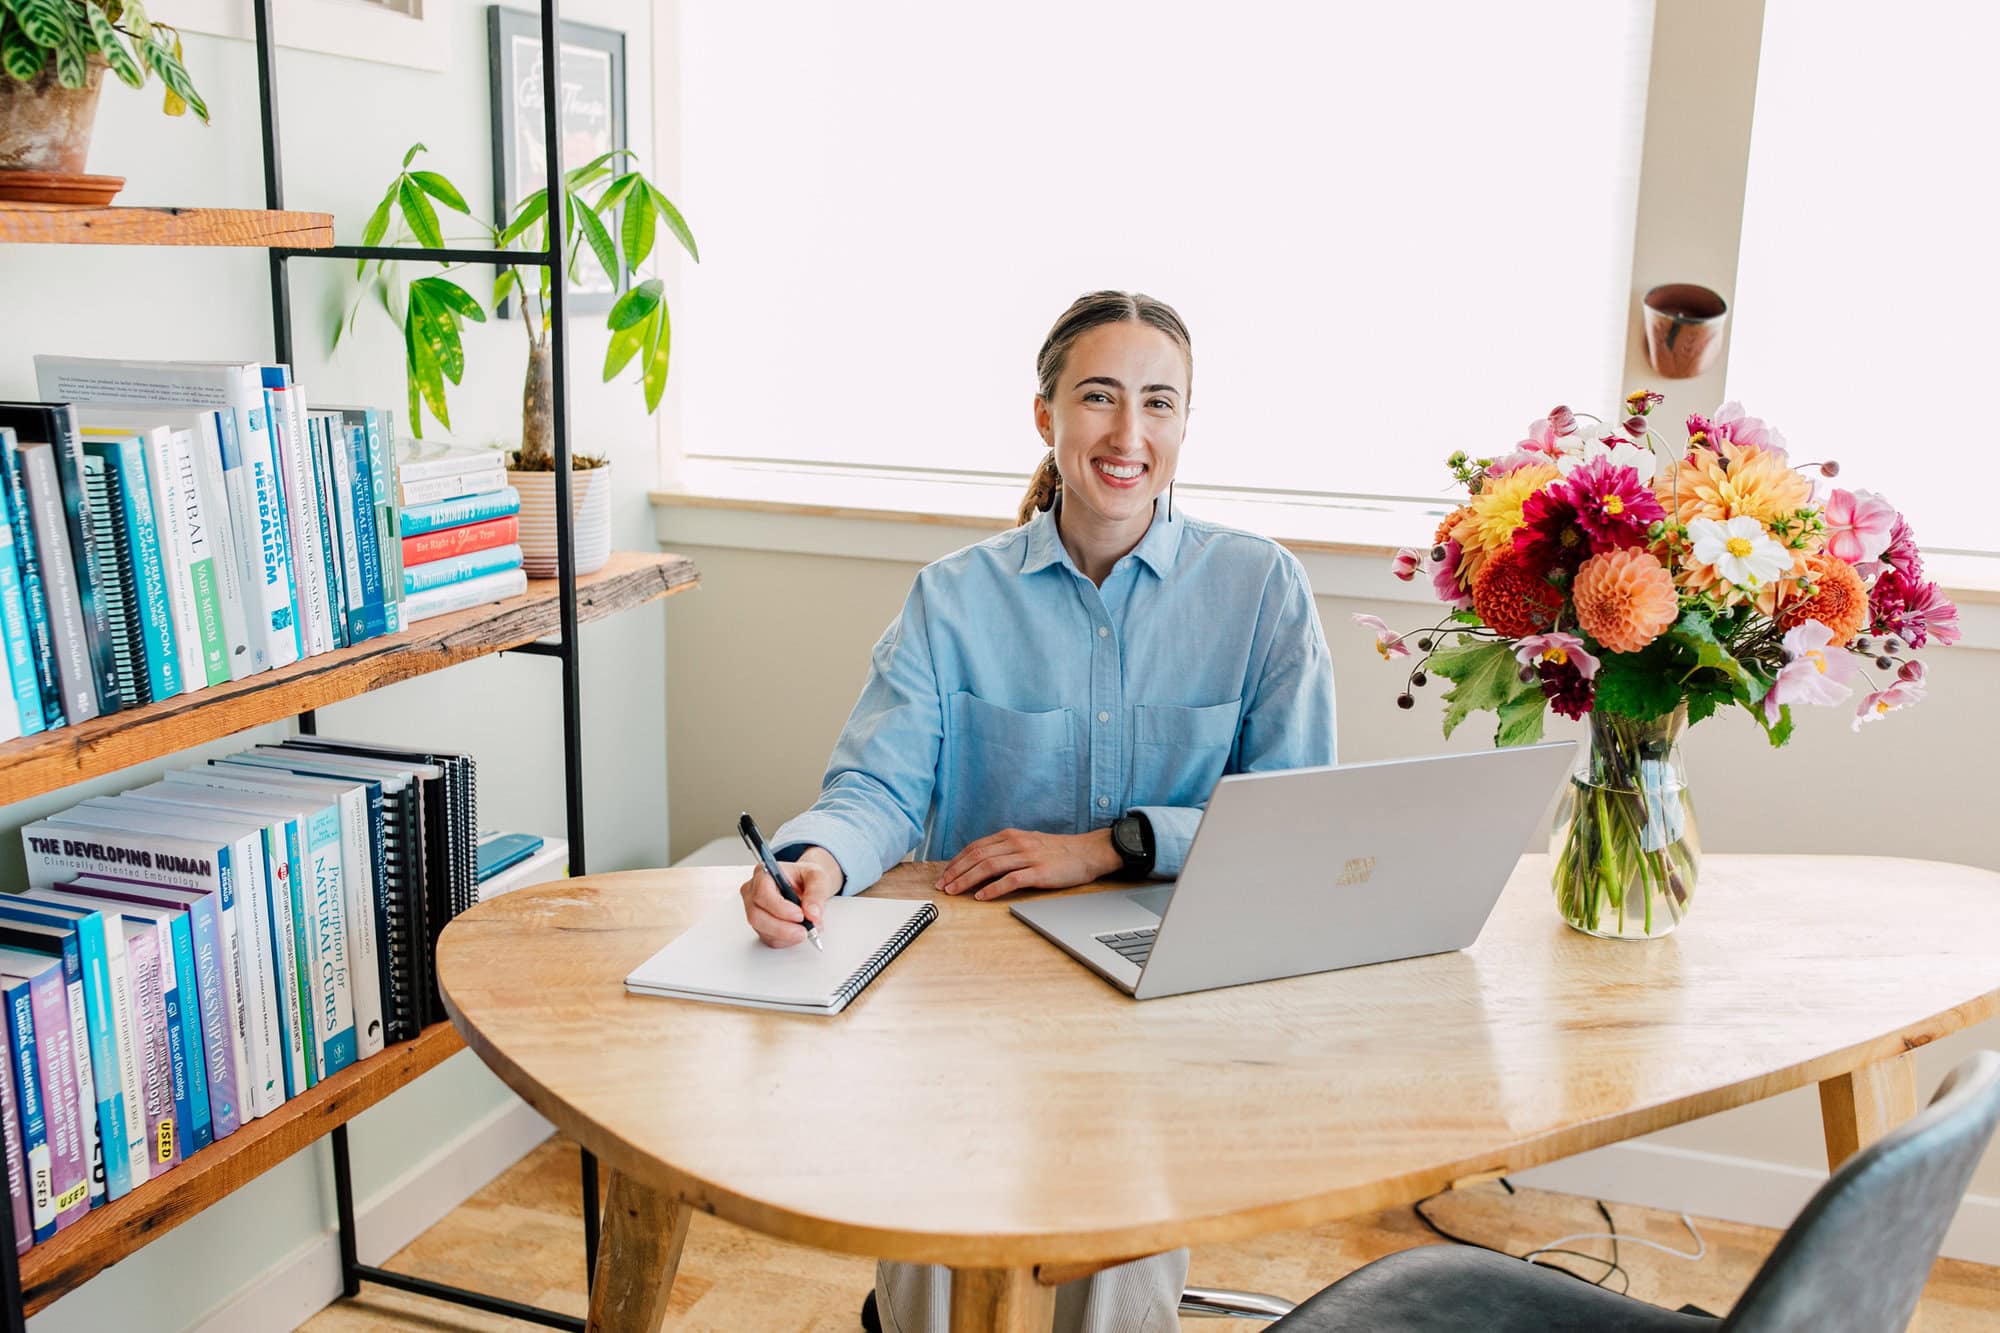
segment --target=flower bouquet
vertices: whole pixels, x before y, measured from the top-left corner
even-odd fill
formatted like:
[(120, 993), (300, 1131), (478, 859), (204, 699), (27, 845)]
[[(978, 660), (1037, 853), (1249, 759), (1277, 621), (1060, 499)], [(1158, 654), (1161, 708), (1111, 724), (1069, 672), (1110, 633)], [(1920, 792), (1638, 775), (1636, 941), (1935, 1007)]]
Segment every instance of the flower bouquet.
[(1926, 669), (1909, 651), (1958, 640), (1957, 609), (1928, 580), (1907, 520), (1879, 495), (1822, 485), (1839, 473), (1835, 462), (1793, 464), (1779, 433), (1735, 404), (1688, 418), (1685, 444), (1669, 444), (1652, 427), (1661, 394), (1637, 392), (1616, 425), (1558, 406), (1504, 457), (1446, 460), (1466, 499), (1439, 524), (1428, 551), (1399, 550), (1393, 572), (1406, 582), (1425, 575), (1448, 612), (1428, 629), (1400, 635), (1377, 617), (1359, 615), (1386, 660), (1418, 654), (1397, 703), (1407, 709), (1431, 675), (1449, 680), (1442, 728), (1447, 736), (1473, 711), (1493, 710), (1501, 746), (1539, 741), (1546, 710), (1589, 722), (1589, 741), (1560, 805), (1552, 839), (1555, 896), (1566, 922), (1591, 934), (1642, 939), (1671, 931), (1687, 911), (1696, 882), (1699, 849), (1677, 745), (1684, 727), (1731, 705), (1744, 709), (1778, 746), (1791, 737), (1794, 705), (1839, 705), (1864, 681), (1855, 729), (1922, 698)]

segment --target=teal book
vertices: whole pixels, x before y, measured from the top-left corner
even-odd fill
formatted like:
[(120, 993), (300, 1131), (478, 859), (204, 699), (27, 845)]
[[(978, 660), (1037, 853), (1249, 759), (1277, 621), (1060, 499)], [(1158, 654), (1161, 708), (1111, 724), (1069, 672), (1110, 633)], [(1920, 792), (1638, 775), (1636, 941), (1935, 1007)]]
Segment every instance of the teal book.
[(128, 548), (122, 557), (130, 562), (135, 606), (144, 641), (144, 654), (152, 701), (181, 694), (180, 650), (174, 626), (166, 575), (147, 477), (143, 443), (137, 436), (102, 438), (87, 436), (82, 444), (87, 457), (100, 458), (116, 479), (115, 498), (121, 512), (123, 535)]
[(466, 581), (470, 579), (519, 567), (523, 560), (522, 548), (517, 544), (511, 544), (405, 567), (403, 589), (411, 594)]
[(511, 486), (502, 490), (404, 509), (400, 513), (402, 536), (408, 537), (485, 520), (518, 514), (521, 502), (519, 492)]
[(27, 496), (24, 461), (19, 449), (17, 432), (9, 427), (0, 427), (0, 482), (4, 482), (15, 555), (28, 624), (30, 649), (35, 668), (34, 676), (41, 694), (45, 729), (65, 726), (67, 719), (47, 587), (41, 569), (41, 556)]
[(15, 548), (16, 534), (12, 519), (12, 506), (5, 486), (0, 484), (0, 639), (4, 639), (9, 677), (22, 736), (33, 735), (45, 730), (46, 722), (26, 605)]

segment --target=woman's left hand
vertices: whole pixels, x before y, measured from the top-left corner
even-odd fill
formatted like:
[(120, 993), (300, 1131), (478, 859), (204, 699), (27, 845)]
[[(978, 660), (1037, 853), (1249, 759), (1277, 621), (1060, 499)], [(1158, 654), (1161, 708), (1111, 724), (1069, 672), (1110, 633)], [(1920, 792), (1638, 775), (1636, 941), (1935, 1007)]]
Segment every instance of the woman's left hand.
[(969, 844), (940, 872), (936, 887), (943, 893), (955, 895), (970, 892), (976, 899), (991, 900), (1023, 888), (1059, 889), (1089, 883), (1115, 873), (1123, 864), (1107, 829), (1079, 835), (1060, 835), (1008, 828)]

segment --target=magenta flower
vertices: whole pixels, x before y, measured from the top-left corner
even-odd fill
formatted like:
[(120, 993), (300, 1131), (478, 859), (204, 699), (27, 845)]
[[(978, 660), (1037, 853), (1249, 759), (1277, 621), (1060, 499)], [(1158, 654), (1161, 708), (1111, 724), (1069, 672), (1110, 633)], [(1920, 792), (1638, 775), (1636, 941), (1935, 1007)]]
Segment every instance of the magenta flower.
[(1523, 667), (1550, 665), (1559, 666), (1570, 665), (1586, 680), (1592, 679), (1598, 668), (1598, 659), (1587, 651), (1581, 638), (1562, 632), (1549, 632), (1521, 638), (1515, 642), (1515, 657)]
[(1879, 555), (1879, 566), (1861, 571), (1865, 578), (1880, 573), (1880, 565), (1897, 570), (1906, 580), (1915, 583), (1923, 581), (1923, 562), (1913, 534), (1905, 518), (1899, 513), (1896, 517), (1887, 546)]
[(1847, 698), (1851, 692), (1848, 684), (1859, 670), (1849, 654), (1832, 645), (1832, 633), (1825, 624), (1809, 619), (1786, 633), (1782, 642), (1789, 661), (1776, 676), (1762, 703), (1767, 721), (1776, 724), (1783, 706), (1793, 704), (1833, 705)]
[(1898, 681), (1911, 682), (1923, 687), (1927, 681), (1927, 667), (1922, 661), (1915, 659), (1907, 659), (1898, 668), (1897, 677)]
[(1523, 506), (1523, 523), (1512, 535), (1514, 549), (1537, 565), (1551, 569), (1559, 568), (1573, 572), (1594, 553), (1590, 536), (1583, 526), (1568, 481), (1555, 481), (1529, 496)]
[(1454, 538), (1447, 537), (1442, 546), (1444, 556), (1432, 564), (1433, 588), (1439, 600), (1458, 610), (1470, 609), (1472, 604), (1471, 594), (1461, 586), (1458, 574), (1463, 552), (1461, 544)]
[(1923, 648), (1932, 636), (1942, 645), (1952, 645), (1961, 638), (1957, 607), (1940, 592), (1935, 583), (1908, 578), (1893, 566), (1881, 573), (1870, 590), (1871, 632), (1894, 634), (1914, 648)]
[(1829, 554), (1851, 565), (1859, 566), (1876, 560), (1889, 545), (1899, 515), (1892, 504), (1874, 492), (1833, 489), (1822, 511), (1827, 533), (1825, 550)]
[(1566, 405), (1558, 405), (1550, 410), (1545, 419), (1556, 436), (1565, 436), (1574, 432), (1576, 428), (1574, 413)]
[(1665, 519), (1665, 511), (1656, 496), (1631, 467), (1613, 463), (1609, 457), (1599, 457), (1572, 471), (1564, 483), (1580, 524), (1590, 536), (1594, 551), (1642, 545), (1652, 524)]
[(1422, 568), (1423, 556), (1412, 548), (1405, 547), (1399, 549), (1395, 554), (1392, 565), (1392, 574), (1401, 581), (1410, 582)]
[(1862, 702), (1851, 724), (1852, 730), (1859, 731), (1864, 724), (1879, 720), (1889, 713), (1917, 703), (1925, 696), (1926, 690), (1920, 680), (1899, 679), (1887, 688), (1869, 693)]
[(1356, 614), (1352, 617), (1354, 622), (1374, 631), (1376, 635), (1376, 650), (1386, 660), (1410, 655), (1410, 650), (1403, 642), (1401, 636), (1396, 635), (1382, 619), (1372, 615)]

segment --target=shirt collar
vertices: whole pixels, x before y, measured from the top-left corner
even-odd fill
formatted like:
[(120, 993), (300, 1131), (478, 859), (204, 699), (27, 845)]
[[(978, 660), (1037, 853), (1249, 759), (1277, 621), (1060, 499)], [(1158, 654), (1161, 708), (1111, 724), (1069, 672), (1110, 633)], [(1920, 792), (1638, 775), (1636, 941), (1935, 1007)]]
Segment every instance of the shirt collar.
[[(1058, 502), (1035, 514), (1028, 524), (1022, 571), (1023, 575), (1033, 574), (1056, 564), (1076, 568), (1061, 540), (1057, 525)], [(1147, 565), (1157, 576), (1164, 579), (1174, 566), (1185, 524), (1177, 518), (1168, 519), (1166, 502), (1156, 499), (1153, 519), (1146, 534), (1131, 554)]]

